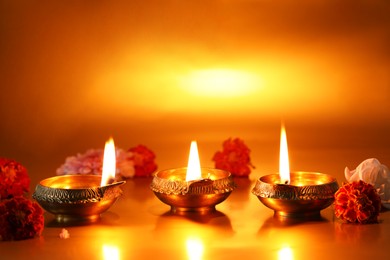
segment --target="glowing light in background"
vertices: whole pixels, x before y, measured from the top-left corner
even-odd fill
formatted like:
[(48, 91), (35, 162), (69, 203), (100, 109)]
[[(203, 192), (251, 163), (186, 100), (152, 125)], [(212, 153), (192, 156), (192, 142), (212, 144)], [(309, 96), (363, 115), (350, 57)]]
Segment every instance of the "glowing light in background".
[(186, 240), (186, 246), (188, 258), (190, 260), (201, 260), (203, 256), (204, 250), (204, 246), (202, 240), (198, 238), (195, 238), (191, 237)]
[(294, 259), (293, 254), (293, 253), (292, 249), (288, 246), (285, 246), (281, 248), (278, 252), (278, 260), (292, 260)]
[(109, 245), (103, 244), (102, 248), (103, 252), (103, 259), (106, 260), (119, 260), (120, 258), (120, 252), (118, 247), (116, 246)]
[(246, 96), (258, 90), (261, 86), (261, 82), (258, 76), (248, 72), (229, 69), (204, 69), (202, 70), (196, 70), (191, 72), (181, 79), (181, 87), (192, 94), (199, 96), (218, 97), (229, 97)]
[[(93, 109), (92, 111), (100, 116), (113, 113), (117, 116), (129, 116), (154, 119), (169, 113), (182, 114), (187, 115), (191, 113), (210, 116), (210, 112), (218, 113), (219, 117), (230, 118), (235, 115), (260, 116), (278, 116), (282, 113), (285, 117), (312, 114), (318, 118), (320, 112), (324, 112), (328, 115), (331, 111), (335, 111), (339, 114), (350, 107), (341, 97), (348, 96), (342, 88), (338, 88), (338, 78), (328, 78), (322, 81), (317, 80), (327, 73), (323, 65), (312, 61), (298, 62), (291, 58), (281, 57), (264, 57), (253, 62), (246, 62), (236, 61), (229, 63), (225, 62), (224, 67), (216, 66), (208, 66), (211, 62), (208, 56), (204, 57), (204, 67), (194, 67), (180, 57), (159, 55), (159, 64), (154, 63), (155, 58), (143, 60), (142, 67), (132, 65), (133, 59), (126, 61), (114, 70), (108, 69), (94, 78), (95, 82), (83, 97), (83, 104), (88, 103)], [(129, 71), (128, 67), (137, 67)], [(141, 108), (143, 113), (136, 113)], [(283, 58), (283, 63), (278, 62)]]

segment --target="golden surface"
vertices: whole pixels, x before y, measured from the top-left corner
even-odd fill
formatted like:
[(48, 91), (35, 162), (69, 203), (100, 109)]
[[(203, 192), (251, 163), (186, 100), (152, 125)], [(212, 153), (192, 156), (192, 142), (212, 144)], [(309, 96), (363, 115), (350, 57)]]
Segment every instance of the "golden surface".
[[(70, 234), (70, 238), (65, 240), (58, 238), (63, 227), (54, 222), (52, 214), (46, 214), (46, 225), (41, 238), (15, 242), (0, 242), (0, 249), (5, 259), (24, 257), (27, 253), (30, 259), (46, 259), (58, 254), (63, 259), (90, 257), (97, 259), (112, 259), (105, 255), (118, 255), (118, 259), (149, 259), (157, 257), (161, 259), (194, 259), (187, 256), (191, 250), (195, 250), (194, 255), (201, 254), (197, 259), (233, 259), (241, 257), (247, 259), (280, 259), (282, 254), (287, 259), (344, 259), (348, 258), (361, 259), (363, 254), (375, 258), (386, 256), (386, 247), (390, 241), (390, 211), (380, 213), (380, 224), (361, 225), (345, 224), (334, 217), (332, 207), (327, 208), (321, 212), (322, 219), (305, 222), (297, 220), (282, 223), (273, 217), (273, 211), (267, 208), (250, 192), (259, 176), (259, 172), (255, 171), (249, 179), (235, 179), (238, 186), (227, 200), (216, 206), (217, 210), (214, 214), (177, 216), (169, 212), (170, 208), (157, 199), (149, 187), (153, 178), (141, 178), (129, 180), (122, 186), (123, 194), (108, 212), (104, 213), (100, 222), (89, 226), (66, 227)], [(343, 180), (342, 171), (334, 169), (335, 176), (340, 182)]]
[(101, 176), (87, 175), (81, 176), (83, 175), (62, 175), (64, 176), (59, 176), (47, 178), (40, 181), (39, 184), (44, 187), (51, 189), (84, 189), (100, 187), (100, 184)]
[(52, 224), (50, 214), (46, 215), (46, 226), (41, 238), (16, 242), (0, 242), (2, 257), (14, 259), (28, 255), (30, 259), (48, 259), (55, 255), (67, 259), (88, 257), (98, 259), (104, 259), (104, 248), (110, 247), (118, 251), (119, 259), (149, 259), (157, 257), (161, 259), (187, 259), (189, 241), (196, 240), (203, 247), (203, 256), (198, 259), (232, 259), (240, 257), (247, 259), (278, 259), (279, 251), (288, 248), (292, 251), (293, 259), (308, 259), (314, 257), (318, 259), (341, 259), (345, 257), (359, 259), (362, 254), (369, 254), (372, 258), (384, 255), (384, 248), (390, 240), (389, 228), (390, 218), (388, 212), (381, 214), (381, 224), (365, 225), (346, 225), (333, 218), (331, 207), (322, 212), (323, 219), (316, 222), (286, 224), (275, 221), (272, 216), (273, 212), (262, 205), (255, 196), (248, 194), (253, 182), (244, 180), (238, 181), (239, 187), (226, 201), (217, 207), (218, 211), (207, 217), (186, 216), (175, 216), (169, 213), (169, 207), (160, 202), (148, 188), (150, 179), (138, 179), (126, 183), (123, 188), (124, 194), (110, 210), (104, 214), (100, 224), (78, 227), (67, 227), (70, 233), (70, 238), (64, 241), (58, 237), (62, 227)]

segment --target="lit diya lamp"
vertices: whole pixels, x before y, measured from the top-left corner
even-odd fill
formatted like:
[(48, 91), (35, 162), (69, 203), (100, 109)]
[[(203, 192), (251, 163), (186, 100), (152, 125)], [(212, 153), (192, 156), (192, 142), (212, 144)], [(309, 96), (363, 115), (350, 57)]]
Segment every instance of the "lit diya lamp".
[(150, 187), (157, 197), (164, 203), (171, 206), (171, 211), (175, 213), (195, 212), (200, 213), (207, 213), (215, 210), (215, 206), (225, 200), (235, 188), (235, 184), (230, 173), (224, 170), (208, 168), (201, 168), (196, 141), (192, 141), (191, 144), (188, 163), (188, 167), (179, 168), (160, 171), (155, 174)]
[(256, 183), (252, 191), (264, 205), (273, 210), (275, 217), (319, 217), (321, 210), (331, 205), (334, 200), (334, 194), (339, 188), (336, 179), (329, 175), (315, 172), (290, 172), (289, 165), (287, 141), (285, 128), (282, 126), (281, 135), (279, 169), (279, 174), (266, 175), (259, 178)]
[(100, 218), (100, 214), (106, 211), (118, 199), (122, 192), (119, 186), (125, 183), (124, 181), (119, 182), (115, 182), (116, 163), (115, 146), (113, 140), (111, 139), (106, 143), (104, 151), (102, 175), (66, 175), (53, 177), (42, 180), (36, 187), (33, 197), (45, 210), (55, 215), (55, 221), (62, 223), (75, 223), (80, 224), (97, 222)]

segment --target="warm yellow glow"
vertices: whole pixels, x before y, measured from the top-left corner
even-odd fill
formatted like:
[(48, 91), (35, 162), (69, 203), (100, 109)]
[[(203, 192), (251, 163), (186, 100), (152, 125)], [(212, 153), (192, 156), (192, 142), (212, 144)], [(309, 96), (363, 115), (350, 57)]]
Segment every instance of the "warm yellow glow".
[(199, 155), (196, 141), (192, 141), (191, 143), (189, 157), (187, 170), (186, 177), (186, 181), (197, 180), (202, 179), (201, 173), (201, 169)]
[(103, 186), (109, 184), (115, 179), (116, 165), (116, 155), (114, 142), (112, 138), (110, 138), (106, 143), (105, 145), (103, 161), (102, 177), (101, 182), (101, 186)]
[(120, 258), (120, 252), (118, 247), (116, 246), (108, 245), (104, 244), (102, 248), (103, 250), (103, 259), (106, 260), (119, 260)]
[[(321, 81), (317, 80), (327, 71), (318, 61), (305, 60), (301, 62), (274, 55), (246, 62), (236, 60), (224, 63), (225, 69), (219, 65), (215, 66), (208, 55), (202, 57), (202, 64), (195, 66), (182, 58), (170, 54), (169, 58), (156, 52), (157, 57), (139, 57), (145, 63), (137, 69), (128, 70), (132, 67), (133, 56), (126, 62), (114, 69), (108, 68), (94, 78), (95, 82), (84, 96), (83, 102), (94, 108), (93, 115), (99, 117), (108, 113), (114, 113), (119, 116), (131, 116), (132, 118), (155, 119), (167, 113), (173, 113), (186, 116), (191, 113), (207, 116), (211, 116), (210, 112), (218, 113), (218, 118), (231, 118), (235, 116), (253, 116), (257, 118), (264, 116), (278, 116), (282, 114), (287, 117), (315, 115), (316, 119), (320, 115), (326, 116), (335, 111), (339, 114), (345, 113), (350, 107), (349, 95), (342, 87), (338, 87), (338, 78), (329, 77)], [(152, 69), (154, 77), (149, 77)], [(141, 109), (143, 113), (136, 113)], [(284, 59), (282, 64), (279, 59)], [(185, 50), (191, 52), (190, 48)], [(240, 67), (240, 70), (234, 69)]]
[(278, 252), (278, 260), (293, 260), (293, 254), (292, 249), (288, 246), (284, 246), (286, 247), (282, 247)]
[(290, 182), (290, 173), (289, 164), (288, 147), (287, 142), (286, 131), (284, 125), (282, 125), (281, 134), (280, 145), (280, 149), (279, 168), (280, 180), (282, 184), (289, 184)]
[(204, 246), (202, 240), (198, 238), (188, 238), (186, 241), (186, 246), (188, 258), (190, 260), (201, 260), (203, 255), (204, 250)]
[(193, 94), (198, 96), (219, 97), (234, 97), (247, 95), (253, 92), (261, 86), (259, 78), (255, 75), (247, 72), (230, 69), (205, 69), (201, 70), (195, 70), (182, 79), (181, 84), (184, 89)]

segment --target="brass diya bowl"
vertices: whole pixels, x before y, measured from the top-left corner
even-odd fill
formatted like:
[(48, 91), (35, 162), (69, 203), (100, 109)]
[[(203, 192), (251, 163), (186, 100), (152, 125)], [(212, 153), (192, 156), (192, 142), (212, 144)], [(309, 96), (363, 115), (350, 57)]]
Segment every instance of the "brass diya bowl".
[(64, 175), (49, 178), (42, 180), (36, 187), (33, 197), (45, 210), (55, 215), (55, 220), (60, 223), (74, 224), (92, 223), (100, 220), (100, 214), (109, 209), (122, 193), (122, 191), (119, 186), (125, 183), (124, 181), (118, 182), (104, 186), (100, 186), (101, 176), (93, 175)]
[(185, 181), (187, 168), (181, 168), (164, 170), (156, 173), (150, 186), (155, 195), (164, 203), (171, 206), (171, 211), (178, 214), (188, 212), (207, 213), (215, 210), (215, 206), (225, 200), (235, 188), (235, 184), (230, 173), (226, 171), (218, 169), (204, 168), (201, 169), (203, 179), (192, 181)]
[(290, 184), (280, 184), (280, 179), (279, 174), (273, 174), (260, 177), (257, 181), (252, 191), (264, 205), (273, 210), (276, 217), (313, 217), (320, 216), (320, 211), (331, 205), (334, 200), (334, 195), (339, 187), (336, 179), (329, 175), (315, 172), (294, 172), (290, 174)]

